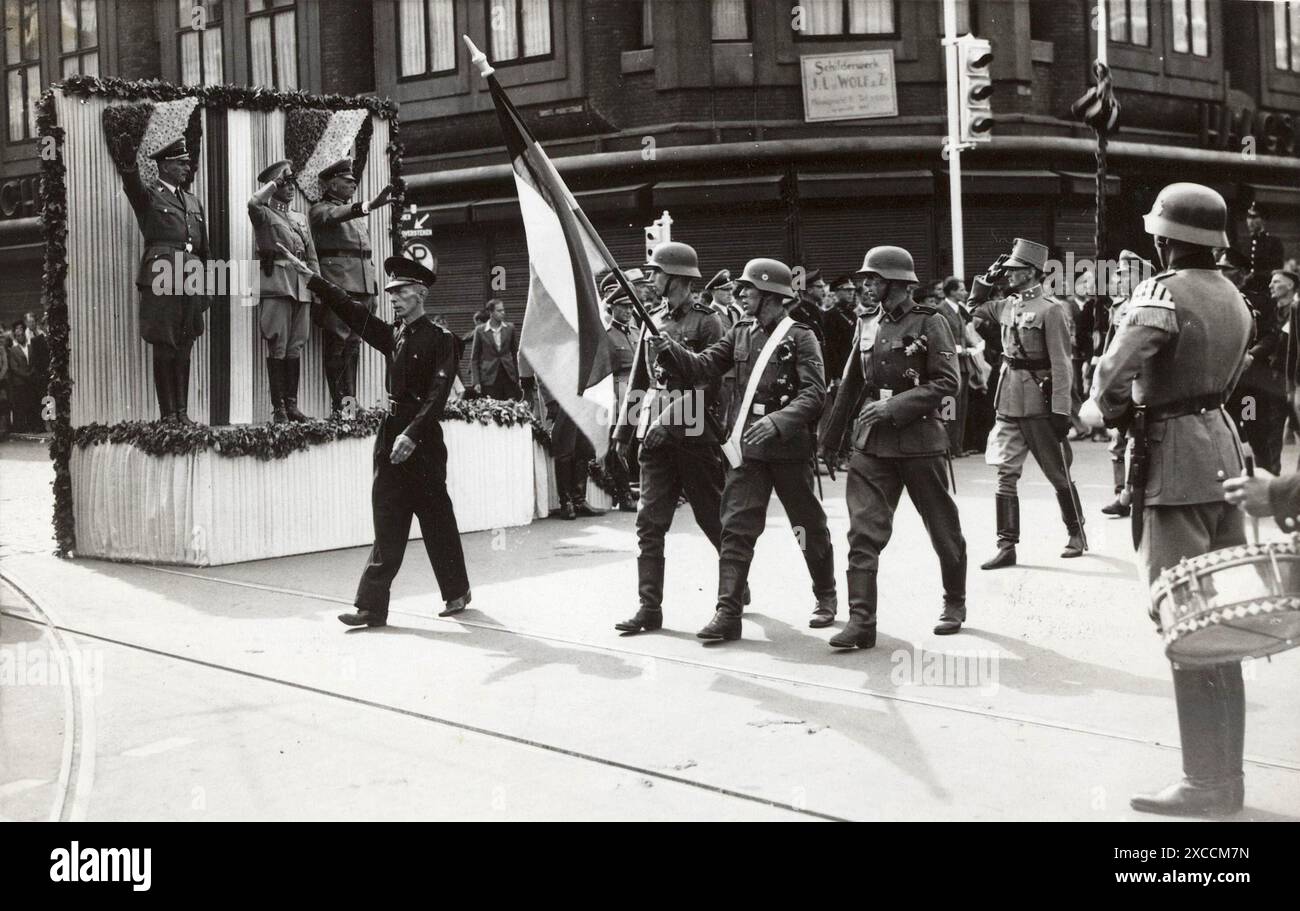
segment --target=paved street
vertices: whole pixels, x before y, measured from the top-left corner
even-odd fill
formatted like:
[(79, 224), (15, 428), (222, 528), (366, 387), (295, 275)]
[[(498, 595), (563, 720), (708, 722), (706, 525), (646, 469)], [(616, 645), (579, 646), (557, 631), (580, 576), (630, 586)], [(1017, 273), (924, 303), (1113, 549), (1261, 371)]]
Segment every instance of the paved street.
[[(0, 691), (0, 818), (203, 819), (1138, 819), (1126, 806), (1130, 792), (1163, 785), (1180, 773), (1169, 669), (1142, 606), (1126, 524), (1096, 514), (1111, 495), (1104, 445), (1079, 443), (1076, 475), (1089, 516), (1090, 556), (1070, 562), (1056, 558), (1065, 538), (1050, 488), (1033, 467), (1025, 473), (1022, 566), (994, 573), (970, 572), (970, 624), (957, 638), (931, 635), (939, 604), (937, 563), (911, 504), (904, 503), (881, 570), (881, 641), (869, 652), (832, 653), (825, 642), (835, 630), (809, 630), (810, 588), (788, 524), (774, 502), (751, 578), (754, 595), (741, 642), (704, 647), (692, 635), (711, 616), (716, 557), (683, 508), (669, 539), (665, 632), (620, 638), (610, 627), (634, 610), (635, 534), (629, 513), (464, 536), (475, 600), (461, 620), (437, 620), (438, 594), (420, 543), (414, 541), (394, 590), (392, 627), (347, 632), (333, 617), (348, 605), (365, 553), (357, 549), (205, 569), (59, 560), (49, 554), (50, 470), (43, 445), (8, 441), (0, 452), (0, 653), (9, 663)], [(1300, 819), (1300, 705), (1294, 652), (1247, 665), (1247, 819)], [(956, 462), (959, 499), (973, 567), (993, 548), (993, 470), (975, 458)], [(825, 489), (842, 581), (846, 518), (842, 478)]]

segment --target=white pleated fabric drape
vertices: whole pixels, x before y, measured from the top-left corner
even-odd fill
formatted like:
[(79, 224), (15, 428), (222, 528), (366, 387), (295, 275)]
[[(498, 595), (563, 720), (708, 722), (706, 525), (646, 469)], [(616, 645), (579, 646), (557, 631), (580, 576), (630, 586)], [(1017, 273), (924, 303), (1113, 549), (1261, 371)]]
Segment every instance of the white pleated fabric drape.
[[(533, 518), (545, 518), (553, 511), (559, 508), (558, 490), (555, 476), (554, 461), (539, 444), (533, 441), (533, 477), (534, 495)], [(610, 509), (613, 505), (612, 498), (589, 479), (586, 486), (587, 504), (598, 509)]]

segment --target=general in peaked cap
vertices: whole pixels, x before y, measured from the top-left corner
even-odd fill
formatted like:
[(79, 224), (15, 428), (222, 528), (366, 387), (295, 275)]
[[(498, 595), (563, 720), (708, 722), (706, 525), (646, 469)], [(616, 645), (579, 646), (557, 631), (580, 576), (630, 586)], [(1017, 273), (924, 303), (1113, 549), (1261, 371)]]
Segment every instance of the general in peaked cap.
[(284, 159), (269, 165), (260, 172), (257, 177), (258, 182), (262, 184), (277, 180), (282, 176), (291, 172), (292, 167), (290, 160)]
[(323, 182), (338, 176), (354, 174), (353, 158), (347, 157), (339, 160), (329, 165), (320, 171), (319, 175), (319, 180)]
[(402, 256), (390, 256), (384, 260), (384, 268), (390, 280), (385, 286), (385, 291), (392, 291), (404, 286), (412, 284), (420, 284), (427, 287), (436, 282), (436, 271), (430, 269), (415, 260)]
[(154, 161), (175, 160), (183, 160), (188, 158), (189, 154), (185, 138), (181, 137), (158, 150), (150, 156)]

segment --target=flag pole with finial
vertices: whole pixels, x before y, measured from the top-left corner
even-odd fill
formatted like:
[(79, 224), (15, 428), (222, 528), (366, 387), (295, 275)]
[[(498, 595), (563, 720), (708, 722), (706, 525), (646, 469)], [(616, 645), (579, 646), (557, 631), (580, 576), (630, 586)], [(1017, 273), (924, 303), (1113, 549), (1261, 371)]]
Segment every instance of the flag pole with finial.
[(486, 78), (494, 73), (494, 69), (488, 61), (486, 56), (473, 42), (468, 35), (463, 35), (462, 37), (469, 50), (470, 54), (471, 63), (477, 66), (482, 76)]

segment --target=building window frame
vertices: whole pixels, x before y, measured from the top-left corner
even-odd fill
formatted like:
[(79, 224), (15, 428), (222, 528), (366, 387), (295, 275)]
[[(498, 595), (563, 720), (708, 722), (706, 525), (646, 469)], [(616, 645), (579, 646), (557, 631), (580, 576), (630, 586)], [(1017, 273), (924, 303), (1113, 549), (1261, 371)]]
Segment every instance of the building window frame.
[[(42, 67), (44, 63), (41, 0), (3, 0), (3, 8), (0, 12), (6, 29), (4, 49), (4, 74), (5, 140), (8, 146), (34, 142), (37, 137), (35, 107), (44, 85)], [(20, 136), (14, 136), (9, 86), (15, 75), (18, 79), (22, 106)], [(10, 32), (10, 17), (11, 9), (16, 17), (18, 32), (15, 38), (19, 57), (15, 60), (11, 59)], [(29, 20), (23, 15), (29, 9), (34, 13), (35, 37), (29, 43), (25, 26)], [(32, 71), (37, 79), (35, 93), (31, 89)], [(28, 44), (35, 46), (34, 56), (27, 56)]]
[[(892, 30), (888, 32), (851, 32), (851, 0), (840, 0), (842, 32), (830, 33), (809, 34), (804, 29), (792, 30), (794, 40), (801, 43), (861, 40), (897, 40), (901, 38), (899, 0), (886, 0), (889, 4)], [(796, 1), (791, 3), (791, 9), (800, 4)]]
[(545, 53), (525, 55), (524, 40), (525, 0), (513, 0), (515, 7), (515, 33), (517, 37), (517, 48), (519, 56), (505, 59), (497, 59), (496, 39), (497, 30), (492, 27), (493, 17), (493, 6), (501, 0), (484, 0), (485, 19), (488, 26), (487, 45), (487, 55), (490, 63), (495, 68), (520, 66), (555, 59), (556, 44), (555, 25), (557, 4), (552, 0), (545, 0), (548, 31), (547, 36), (548, 49)]
[[(218, 85), (224, 83), (226, 66), (225, 57), (226, 37), (223, 26), (225, 20), (223, 0), (181, 0), (173, 3), (176, 17), (175, 28), (175, 49), (176, 57), (175, 78), (178, 83), (198, 85)], [(197, 34), (199, 80), (196, 84), (185, 82), (185, 35)], [(209, 40), (214, 36), (220, 46), (216, 50), (216, 59), (221, 71), (213, 79), (207, 71), (208, 49)], [(192, 27), (192, 9), (203, 7), (208, 11), (203, 30)], [(182, 15), (181, 3), (188, 3), (187, 15)]]
[[(1272, 69), (1276, 72), (1292, 75), (1300, 74), (1300, 0), (1289, 0), (1276, 4), (1273, 8), (1273, 30)], [(1280, 60), (1285, 55), (1286, 61)]]
[(457, 37), (461, 32), (459, 5), (455, 0), (450, 0), (452, 23), (452, 57), (450, 66), (436, 70), (432, 70), (433, 45), (429, 34), (430, 12), (430, 0), (420, 0), (424, 16), (425, 52), (425, 68), (419, 73), (402, 75), (401, 46), (402, 48), (401, 7), (400, 2), (393, 2), (394, 20), (395, 49), (397, 54), (397, 82), (405, 83), (456, 74), (459, 64), (459, 41)]
[[(1199, 58), (1207, 58), (1211, 56), (1211, 38), (1209, 24), (1209, 0), (1170, 0), (1170, 53)], [(1196, 20), (1194, 15), (1196, 8), (1200, 9), (1202, 30), (1199, 36), (1196, 31)], [(1202, 39), (1202, 50), (1197, 50), (1197, 37)], [(1186, 49), (1179, 49), (1180, 38), (1186, 42)], [(1182, 30), (1179, 29), (1179, 14), (1180, 10), (1182, 14)]]
[[(246, 84), (252, 86), (257, 85), (282, 91), (302, 89), (302, 84), (299, 45), (303, 23), (299, 14), (299, 3), (295, 0), (238, 0), (243, 5), (245, 22), (244, 48), (247, 63)], [(271, 61), (273, 75), (271, 84), (254, 82), (253, 69), (254, 65), (253, 44), (254, 22), (267, 18), (270, 23)], [(292, 63), (293, 85), (285, 85), (282, 81), (281, 61), (278, 53), (277, 21), (287, 13), (291, 13), (293, 21), (293, 59)], [(261, 4), (261, 9), (254, 10), (250, 7), (256, 2)]]
[(717, 11), (716, 7), (719, 0), (710, 0), (710, 21), (711, 29), (710, 36), (712, 44), (735, 44), (752, 42), (753, 30), (753, 0), (742, 0), (745, 20), (745, 26), (744, 35), (740, 37), (722, 38), (717, 37), (715, 30), (716, 23), (715, 16)]
[[(99, 4), (96, 0), (58, 0), (52, 11), (57, 15), (58, 29), (57, 47), (58, 73), (60, 79), (75, 75), (99, 76), (102, 71), (102, 39)], [(74, 19), (74, 46), (71, 50), (64, 46), (64, 29), (63, 14), (68, 7), (72, 10)], [(94, 20), (93, 44), (82, 45), (84, 15), (87, 9), (93, 10)], [(94, 72), (86, 72), (85, 60), (92, 55), (95, 59)], [(77, 64), (74, 72), (68, 72), (68, 64), (73, 61)]]
[[(1135, 48), (1152, 49), (1152, 29), (1151, 0), (1110, 0), (1110, 4), (1107, 8), (1108, 17), (1107, 28), (1107, 41)], [(1134, 20), (1133, 11), (1140, 4), (1144, 14), (1145, 41), (1135, 40), (1132, 33)], [(1124, 34), (1122, 38), (1116, 34), (1116, 13), (1122, 9), (1122, 19), (1124, 26)]]

